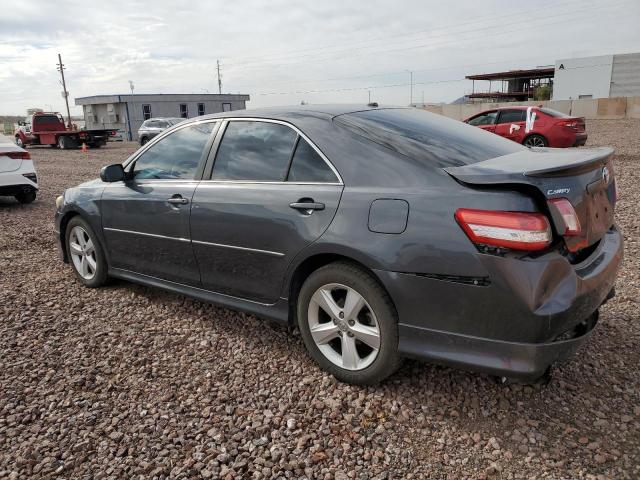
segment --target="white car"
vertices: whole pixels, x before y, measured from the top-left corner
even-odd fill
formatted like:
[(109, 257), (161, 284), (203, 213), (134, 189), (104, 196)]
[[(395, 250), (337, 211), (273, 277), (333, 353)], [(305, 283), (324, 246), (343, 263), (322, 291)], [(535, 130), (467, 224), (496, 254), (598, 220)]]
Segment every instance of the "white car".
[(3, 142), (0, 138), (0, 196), (14, 196), (21, 204), (30, 203), (35, 200), (38, 187), (36, 170), (28, 152), (24, 149), (10, 142)]

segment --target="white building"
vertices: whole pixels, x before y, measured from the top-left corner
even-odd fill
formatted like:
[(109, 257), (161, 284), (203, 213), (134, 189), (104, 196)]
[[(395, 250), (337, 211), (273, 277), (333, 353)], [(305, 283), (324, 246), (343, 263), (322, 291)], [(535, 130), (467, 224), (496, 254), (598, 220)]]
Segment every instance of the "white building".
[(250, 99), (249, 95), (237, 94), (206, 94), (145, 94), (99, 95), (87, 97), (75, 98), (75, 105), (83, 105), (83, 110), (86, 128), (107, 129), (121, 130), (129, 140), (137, 140), (137, 132), (143, 121), (153, 117), (166, 117), (187, 118), (219, 112), (246, 109), (246, 102)]
[(586, 98), (598, 98), (617, 97), (640, 96), (640, 53), (632, 53), (556, 60), (553, 84), (553, 100), (564, 100)]

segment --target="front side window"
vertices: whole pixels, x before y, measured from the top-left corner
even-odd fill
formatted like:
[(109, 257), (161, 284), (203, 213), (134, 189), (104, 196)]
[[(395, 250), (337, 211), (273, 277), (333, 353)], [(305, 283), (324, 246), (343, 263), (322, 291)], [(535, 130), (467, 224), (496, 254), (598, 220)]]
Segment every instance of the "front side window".
[(526, 110), (505, 110), (500, 113), (499, 123), (502, 124), (506, 123), (523, 122), (526, 120)]
[(471, 125), (476, 126), (491, 125), (495, 124), (496, 119), (497, 115), (497, 111), (488, 112), (475, 117), (467, 122)]
[(338, 182), (338, 179), (330, 167), (310, 144), (302, 138), (300, 138), (297, 145), (292, 161), (287, 179), (288, 181), (295, 182), (330, 183)]
[(233, 121), (228, 124), (217, 153), (214, 165), (212, 179), (217, 180), (277, 181), (284, 181), (297, 136), (296, 132), (284, 125), (257, 121)]
[(132, 170), (131, 177), (137, 180), (146, 179), (182, 179), (193, 180), (202, 156), (203, 150), (214, 128), (215, 123), (204, 123), (183, 128), (172, 133), (160, 140), (143, 153), (136, 161)]
[(188, 118), (188, 109), (187, 104), (180, 104), (179, 107), (180, 113), (180, 117), (183, 118)]

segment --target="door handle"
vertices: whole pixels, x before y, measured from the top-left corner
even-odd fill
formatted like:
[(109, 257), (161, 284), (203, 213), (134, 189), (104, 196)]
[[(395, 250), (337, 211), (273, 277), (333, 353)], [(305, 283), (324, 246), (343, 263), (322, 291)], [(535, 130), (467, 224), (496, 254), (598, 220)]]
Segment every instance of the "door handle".
[(292, 202), (289, 206), (294, 209), (302, 211), (307, 211), (310, 213), (314, 210), (325, 210), (325, 203), (309, 202)]
[(177, 194), (168, 199), (167, 200), (168, 203), (176, 205), (181, 205), (188, 204), (189, 200), (185, 198), (184, 199), (181, 195)]

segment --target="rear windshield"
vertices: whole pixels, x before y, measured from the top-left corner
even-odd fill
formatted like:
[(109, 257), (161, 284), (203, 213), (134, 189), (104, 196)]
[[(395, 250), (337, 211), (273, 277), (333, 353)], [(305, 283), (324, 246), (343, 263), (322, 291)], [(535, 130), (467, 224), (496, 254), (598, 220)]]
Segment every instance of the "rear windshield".
[(34, 122), (38, 124), (39, 125), (57, 125), (61, 123), (62, 121), (58, 116), (54, 115), (41, 115), (34, 117)]
[(525, 147), (496, 135), (451, 119), (417, 109), (406, 108), (380, 109), (351, 113), (338, 116), (334, 119), (335, 123), (367, 139), (401, 154), (416, 159), (441, 167), (462, 166), (520, 151)]
[(557, 118), (570, 118), (570, 116), (563, 113), (559, 111), (544, 107), (541, 107), (539, 110), (543, 113), (552, 117)]

